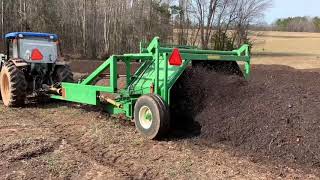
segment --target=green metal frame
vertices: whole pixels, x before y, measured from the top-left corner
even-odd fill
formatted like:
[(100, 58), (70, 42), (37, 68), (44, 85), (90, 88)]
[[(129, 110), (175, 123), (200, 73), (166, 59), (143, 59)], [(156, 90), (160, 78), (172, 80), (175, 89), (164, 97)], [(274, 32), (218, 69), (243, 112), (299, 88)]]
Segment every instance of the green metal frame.
[[(250, 75), (250, 71), (251, 67), (250, 62), (250, 54), (248, 45), (244, 45), (239, 49), (231, 51), (222, 51), (208, 50), (190, 49), (186, 45), (186, 48), (179, 48), (183, 61), (182, 66), (171, 66), (169, 63), (169, 59), (174, 49), (173, 47), (161, 47), (158, 36), (151, 41), (148, 47), (144, 48), (140, 45), (140, 53), (132, 54), (116, 55), (112, 56), (108, 59), (89, 76), (79, 84), (69, 83), (62, 83), (62, 95), (52, 95), (51, 98), (62, 100), (86, 104), (93, 105), (97, 105), (101, 104), (99, 97), (100, 93), (106, 93), (117, 94), (117, 98), (111, 101), (115, 103), (108, 103), (105, 105), (108, 112), (112, 114), (125, 114), (128, 118), (132, 118), (134, 105), (137, 99), (144, 94), (154, 93), (160, 95), (165, 102), (170, 106), (170, 93), (171, 89), (186, 68), (190, 65), (192, 61), (202, 60), (215, 61), (240, 61), (245, 63), (244, 70), (244, 78), (248, 79)], [(120, 60), (126, 63), (126, 87), (123, 89), (118, 89), (117, 85), (118, 77), (118, 66), (117, 64)], [(92, 85), (92, 83), (96, 78), (110, 68), (110, 86), (100, 86)], [(138, 70), (133, 74), (131, 74), (131, 62), (139, 60), (143, 63)]]

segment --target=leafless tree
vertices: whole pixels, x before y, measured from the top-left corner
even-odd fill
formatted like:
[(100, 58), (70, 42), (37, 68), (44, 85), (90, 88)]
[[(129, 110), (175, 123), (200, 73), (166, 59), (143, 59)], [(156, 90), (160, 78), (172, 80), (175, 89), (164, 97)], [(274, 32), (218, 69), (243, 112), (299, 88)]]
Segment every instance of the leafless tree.
[[(143, 40), (147, 41), (156, 36), (160, 36), (163, 41), (169, 41), (180, 44), (190, 44), (197, 45), (197, 41), (203, 48), (218, 47), (213, 41), (211, 37), (216, 37), (216, 33), (220, 34), (218, 39), (224, 40), (224, 34), (233, 28), (236, 42), (243, 42), (238, 39), (244, 39), (249, 24), (255, 20), (257, 16), (262, 14), (269, 1), (270, 0), (120, 0), (50, 0), (0, 0), (0, 14), (1, 18), (0, 22), (1, 34), (14, 31), (36, 31), (56, 33), (61, 36), (63, 48), (65, 53), (78, 57), (104, 58), (114, 53), (120, 53), (138, 50), (139, 41)], [(173, 15), (170, 10), (174, 6), (178, 8), (178, 14)]]
[(227, 39), (230, 38), (230, 33), (227, 32), (231, 30), (231, 44), (240, 44), (246, 41), (248, 33), (249, 25), (262, 16), (267, 8), (271, 5), (271, 0), (194, 0), (190, 3), (194, 10), (193, 13), (200, 32), (201, 46), (206, 49), (211, 43), (209, 42), (214, 41), (213, 43), (215, 48), (222, 49), (226, 48), (225, 44)]

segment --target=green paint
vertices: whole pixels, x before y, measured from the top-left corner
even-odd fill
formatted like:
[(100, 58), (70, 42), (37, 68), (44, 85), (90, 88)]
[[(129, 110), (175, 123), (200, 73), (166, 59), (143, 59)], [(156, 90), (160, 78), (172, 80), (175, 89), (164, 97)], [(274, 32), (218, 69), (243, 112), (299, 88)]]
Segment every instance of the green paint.
[(145, 115), (145, 119), (149, 120), (147, 121), (152, 121), (152, 114), (149, 112), (148, 111)]
[[(201, 60), (216, 61), (241, 61), (245, 63), (244, 78), (248, 79), (251, 72), (249, 45), (244, 45), (237, 50), (230, 51), (201, 50), (187, 46), (171, 46), (161, 47), (158, 36), (151, 41), (147, 48), (143, 48), (141, 43), (140, 46), (140, 53), (134, 54), (114, 55), (109, 58), (80, 84), (64, 83), (62, 85), (64, 96), (51, 95), (52, 98), (62, 100), (86, 104), (93, 105), (103, 105), (110, 114), (124, 114), (128, 119), (132, 119), (134, 110), (134, 104), (139, 97), (146, 94), (150, 94), (150, 87), (154, 84), (154, 93), (160, 95), (165, 102), (170, 106), (170, 91), (180, 76), (191, 63), (193, 61)], [(117, 85), (118, 75), (118, 71), (117, 62), (121, 60), (125, 62), (126, 68), (127, 81), (125, 89), (118, 89)], [(110, 69), (110, 83), (109, 87), (90, 85), (97, 77), (108, 69)], [(99, 95), (103, 92), (115, 94), (118, 96), (115, 100), (117, 104), (122, 104), (121, 108), (115, 106), (111, 104), (105, 104), (100, 101)], [(183, 64), (180, 66), (171, 66), (168, 62), (174, 48), (179, 48), (179, 50), (183, 59)], [(142, 63), (141, 67), (133, 74), (131, 74), (131, 63), (134, 61), (141, 61)], [(150, 118), (147, 113), (146, 118)]]

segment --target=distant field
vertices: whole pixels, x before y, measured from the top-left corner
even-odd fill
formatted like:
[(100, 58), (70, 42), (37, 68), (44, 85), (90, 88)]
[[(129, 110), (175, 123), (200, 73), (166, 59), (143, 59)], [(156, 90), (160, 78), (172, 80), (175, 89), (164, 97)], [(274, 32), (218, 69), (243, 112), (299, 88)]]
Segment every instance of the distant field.
[(285, 56), (320, 56), (320, 33), (303, 33), (297, 32), (299, 33), (293, 32), (253, 32), (251, 38), (254, 42), (253, 53), (262, 55)]
[[(250, 31), (249, 37), (254, 43), (253, 53), (258, 55), (273, 56), (320, 56), (320, 33), (295, 32), (288, 32), (266, 31)], [(194, 30), (189, 30), (189, 39), (194, 39), (192, 38), (195, 34)], [(198, 37), (196, 45), (200, 47), (200, 42)], [(177, 42), (177, 36), (175, 36), (174, 41)], [(178, 33), (178, 30), (176, 28), (175, 33)]]
[[(292, 67), (296, 69), (307, 69), (316, 70), (320, 69), (320, 33), (288, 32), (279, 32), (269, 31), (259, 32), (251, 32), (250, 38), (254, 41), (252, 56), (252, 64), (277, 65), (283, 65)], [(76, 72), (82, 73), (91, 72), (100, 65), (102, 61), (82, 61), (73, 60), (71, 64), (72, 69)]]
[(251, 38), (254, 42), (252, 64), (277, 65), (283, 65), (292, 67), (296, 69), (305, 69), (314, 71), (318, 71), (320, 68), (320, 33), (282, 32), (252, 32)]

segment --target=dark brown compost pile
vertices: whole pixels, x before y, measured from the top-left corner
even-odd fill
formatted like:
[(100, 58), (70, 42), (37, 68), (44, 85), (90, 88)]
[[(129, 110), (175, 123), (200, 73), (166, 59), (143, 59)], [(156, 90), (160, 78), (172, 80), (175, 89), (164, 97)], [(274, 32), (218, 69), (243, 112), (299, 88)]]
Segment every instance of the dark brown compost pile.
[(300, 165), (320, 166), (320, 73), (299, 71), (283, 66), (268, 66), (258, 65), (253, 68), (253, 73), (251, 78), (248, 82), (237, 76), (225, 76), (203, 69), (190, 69), (185, 72), (173, 89), (172, 94), (172, 101), (173, 103), (171, 111), (174, 116), (172, 120), (181, 125), (186, 124), (187, 120), (193, 119), (201, 125), (201, 131), (199, 138), (208, 143), (216, 144), (221, 143), (242, 151), (262, 155), (263, 157), (279, 159), (284, 162), (302, 164)]

